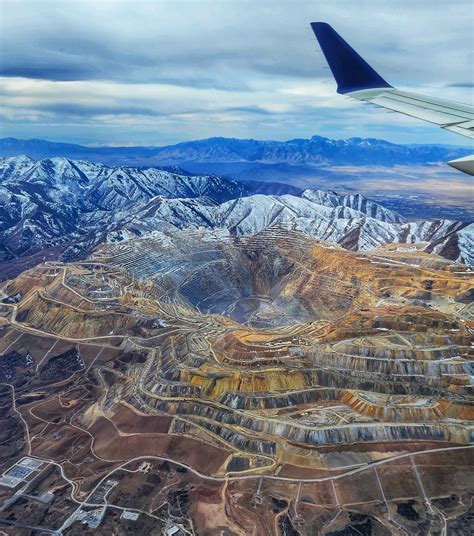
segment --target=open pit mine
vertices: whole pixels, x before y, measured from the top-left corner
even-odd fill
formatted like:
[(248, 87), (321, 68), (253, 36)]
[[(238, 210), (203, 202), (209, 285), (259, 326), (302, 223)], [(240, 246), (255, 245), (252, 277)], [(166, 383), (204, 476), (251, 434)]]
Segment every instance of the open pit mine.
[(218, 229), (169, 229), (97, 246), (84, 260), (43, 262), (2, 283), (0, 301), (0, 365), (1, 441), (0, 515), (8, 534), (105, 534), (280, 536), (315, 535), (472, 535), (473, 461), (473, 273), (469, 267), (428, 252), (415, 244), (390, 244), (364, 251), (349, 251), (276, 224), (250, 236), (235, 236)]

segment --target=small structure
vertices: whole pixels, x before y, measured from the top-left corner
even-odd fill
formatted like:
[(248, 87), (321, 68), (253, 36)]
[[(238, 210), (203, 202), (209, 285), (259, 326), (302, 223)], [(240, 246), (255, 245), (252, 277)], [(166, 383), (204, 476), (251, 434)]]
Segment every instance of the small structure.
[(10, 488), (14, 488), (18, 486), (24, 480), (15, 477), (4, 475), (0, 478), (0, 485), (3, 486)]
[(138, 518), (140, 513), (126, 510), (124, 510), (121, 515), (121, 519), (129, 520), (132, 521), (136, 521)]
[(143, 461), (145, 462), (142, 462), (138, 469), (140, 472), (147, 473), (149, 472), (151, 468), (151, 464), (149, 462)]
[(45, 491), (45, 492), (41, 494), (37, 499), (46, 504), (51, 504), (54, 498), (54, 493), (50, 491)]
[(103, 507), (97, 508), (90, 510), (79, 510), (75, 515), (75, 519), (80, 521), (84, 524), (87, 524), (91, 528), (95, 529), (98, 528), (105, 514), (106, 508), (105, 506)]
[(33, 471), (31, 468), (17, 465), (13, 465), (5, 474), (5, 476), (13, 477), (22, 480), (26, 479)]
[(28, 457), (26, 457), (17, 462), (17, 465), (24, 467), (26, 467), (32, 470), (36, 470), (40, 468), (43, 464), (43, 461)]

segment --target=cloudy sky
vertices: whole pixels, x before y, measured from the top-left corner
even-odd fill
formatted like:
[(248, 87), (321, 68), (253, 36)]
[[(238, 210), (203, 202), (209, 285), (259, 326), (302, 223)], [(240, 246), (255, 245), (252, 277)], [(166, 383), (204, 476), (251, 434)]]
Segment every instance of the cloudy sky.
[(467, 144), (468, 140), (418, 121), (348, 101), (335, 93), (335, 84), (308, 24), (319, 19), (328, 22), (394, 86), (424, 94), (473, 103), (474, 3), (470, 0), (203, 0), (0, 0), (0, 135), (54, 140), (96, 145), (160, 145), (213, 136), (285, 140), (318, 134), (338, 139), (357, 136), (384, 138), (394, 142)]

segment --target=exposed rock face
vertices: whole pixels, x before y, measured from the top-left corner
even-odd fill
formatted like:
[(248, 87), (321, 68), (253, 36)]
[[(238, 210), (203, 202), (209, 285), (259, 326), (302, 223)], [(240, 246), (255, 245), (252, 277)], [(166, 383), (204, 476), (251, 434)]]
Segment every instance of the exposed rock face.
[[(462, 518), (471, 489), (473, 398), (472, 306), (469, 299), (474, 283), (472, 272), (437, 255), (410, 248), (385, 247), (367, 252), (354, 252), (316, 240), (299, 231), (273, 225), (250, 237), (204, 227), (179, 231), (171, 224), (168, 229), (101, 245), (84, 261), (71, 263), (45, 262), (4, 283), (1, 288), (2, 330), (0, 369), (10, 402), (14, 391), (19, 430), (28, 427), (32, 457), (56, 461), (75, 484), (81, 503), (93, 490), (94, 505), (99, 483), (115, 485), (106, 500), (129, 506), (131, 500), (148, 501), (142, 511), (155, 512), (167, 499), (175, 520), (193, 519), (193, 529), (204, 534), (210, 525), (194, 509), (209, 507), (230, 516), (217, 526), (236, 524), (243, 536), (258, 525), (260, 533), (278, 534), (276, 527), (298, 527), (301, 534), (323, 533), (328, 526), (369, 531), (392, 526), (395, 534), (410, 534), (415, 527), (444, 526), (445, 517), (435, 518), (434, 501), (447, 499), (451, 517), (454, 503)], [(185, 211), (196, 200), (171, 200), (163, 206)], [(216, 205), (209, 202), (200, 214), (204, 222)], [(157, 199), (147, 207), (164, 210)], [(142, 487), (130, 484), (141, 477)], [(360, 208), (359, 200), (346, 200)], [(182, 489), (188, 495), (174, 498)], [(124, 471), (119, 467), (133, 459)]]
[[(280, 438), (303, 445), (336, 444), (355, 441), (444, 440), (469, 441), (469, 433), (460, 423), (473, 417), (468, 396), (472, 369), (469, 329), (453, 313), (470, 315), (469, 307), (454, 301), (473, 286), (469, 271), (452, 270), (449, 262), (418, 251), (398, 253), (388, 250), (366, 255), (330, 248), (298, 232), (272, 228), (252, 237), (240, 238), (203, 231), (174, 232), (102, 246), (82, 267), (50, 264), (26, 273), (4, 286), (6, 296), (21, 296), (16, 302), (5, 298), (15, 310), (14, 322), (72, 340), (120, 337), (122, 348), (130, 337), (148, 350), (147, 365), (140, 372), (140, 398), (146, 406), (165, 413), (185, 416), (188, 421), (203, 427), (243, 451), (255, 454), (275, 455), (279, 440), (245, 443), (245, 431)], [(342, 404), (361, 417), (347, 421), (351, 425), (313, 430), (303, 423), (257, 417), (252, 410), (280, 411), (293, 406)], [(134, 404), (124, 385), (124, 401)], [(391, 423), (380, 427), (373, 420)], [(168, 338), (167, 332), (183, 334)]]

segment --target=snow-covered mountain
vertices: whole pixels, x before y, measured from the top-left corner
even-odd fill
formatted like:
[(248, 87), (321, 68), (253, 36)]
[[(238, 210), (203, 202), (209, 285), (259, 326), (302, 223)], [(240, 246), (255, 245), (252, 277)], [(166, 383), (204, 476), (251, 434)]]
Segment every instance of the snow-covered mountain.
[(145, 202), (159, 195), (171, 198), (208, 196), (216, 201), (222, 201), (249, 194), (249, 188), (237, 182), (213, 176), (189, 176), (153, 168), (134, 168), (120, 167), (112, 168), (101, 164), (84, 161), (75, 161), (64, 158), (54, 158), (37, 161), (25, 156), (0, 159), (0, 240), (5, 258), (27, 253), (68, 241), (72, 234), (83, 235), (95, 220), (97, 227), (102, 219), (101, 212), (115, 211), (139, 202)]
[(35, 161), (27, 157), (15, 157), (0, 160), (0, 206), (0, 241), (4, 259), (32, 254), (40, 250), (61, 245), (64, 257), (69, 259), (84, 255), (102, 241), (118, 241), (171, 228), (223, 228), (238, 236), (255, 234), (274, 225), (300, 230), (310, 236), (338, 244), (350, 250), (366, 250), (389, 243), (407, 243), (426, 242), (426, 248), (456, 261), (474, 264), (473, 238), (474, 226), (468, 223), (445, 220), (408, 222), (398, 214), (360, 195), (340, 195), (331, 191), (307, 190), (298, 195), (282, 195), (254, 194), (248, 185), (214, 176), (192, 176), (155, 168), (108, 167), (102, 164), (58, 158)]
[[(399, 215), (359, 196), (339, 196), (333, 192), (306, 191), (299, 197), (288, 195), (279, 196), (255, 195), (216, 204), (204, 199), (172, 199), (158, 198), (120, 214), (108, 228), (107, 240), (115, 241), (132, 236), (141, 236), (172, 227), (181, 229), (205, 227), (212, 228), (224, 228), (234, 235), (241, 236), (254, 235), (269, 227), (276, 225), (299, 230), (310, 236), (340, 245), (351, 250), (368, 250), (390, 243), (415, 243), (426, 242), (430, 248), (444, 255), (443, 242), (456, 238), (458, 247), (452, 247), (447, 257), (461, 262), (474, 263), (474, 252), (471, 245), (474, 235), (474, 224), (444, 220), (421, 222), (405, 222)], [(361, 211), (346, 205), (352, 203)], [(338, 199), (340, 204), (332, 205)]]
[(214, 176), (194, 176), (175, 173), (156, 168), (110, 167), (102, 164), (59, 157), (36, 161), (23, 155), (0, 160), (0, 177), (4, 185), (21, 182), (41, 187), (48, 187), (52, 196), (76, 196), (78, 202), (94, 207), (112, 210), (140, 201), (145, 201), (159, 195), (170, 197), (198, 197), (207, 196), (219, 201), (237, 197), (248, 193), (248, 187), (237, 182)]
[(308, 199), (314, 203), (334, 208), (339, 207), (341, 208), (346, 207), (355, 211), (366, 215), (377, 220), (390, 223), (403, 223), (404, 219), (397, 213), (384, 207), (379, 204), (374, 202), (360, 194), (340, 195), (333, 191), (315, 190), (306, 190), (302, 193), (302, 197)]

